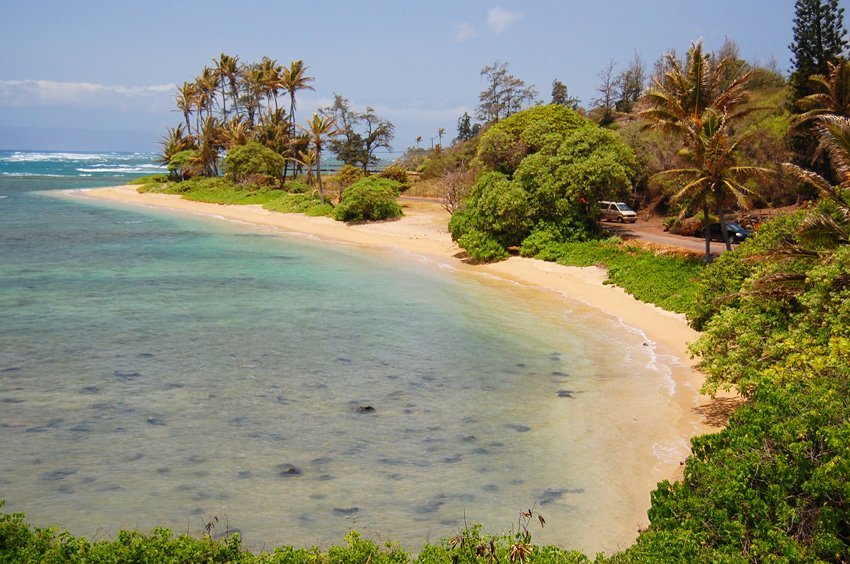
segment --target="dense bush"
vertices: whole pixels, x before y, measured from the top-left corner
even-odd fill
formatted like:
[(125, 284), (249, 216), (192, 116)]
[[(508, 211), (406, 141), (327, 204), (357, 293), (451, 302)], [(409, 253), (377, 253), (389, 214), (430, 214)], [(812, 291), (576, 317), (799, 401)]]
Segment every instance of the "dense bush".
[(368, 177), (357, 182), (344, 191), (340, 204), (334, 209), (334, 217), (339, 221), (358, 222), (396, 218), (403, 215), (402, 208), (396, 201), (399, 194), (399, 186), (397, 182), (387, 179)]
[(267, 147), (257, 142), (250, 142), (244, 145), (232, 147), (228, 150), (223, 161), (223, 168), (225, 175), (233, 181), (240, 183), (252, 178), (259, 178), (267, 180), (266, 184), (279, 182), (282, 177), (285, 161), (284, 157)]
[(167, 163), (167, 167), (171, 177), (183, 180), (199, 175), (203, 172), (203, 165), (200, 159), (200, 152), (191, 148), (174, 154)]
[(392, 180), (399, 184), (399, 191), (403, 192), (409, 189), (411, 185), (406, 169), (398, 163), (394, 163), (376, 175), (380, 178), (384, 178)]
[[(484, 260), (485, 254), (496, 259), (505, 257), (509, 247), (522, 247), (526, 238), (531, 238), (523, 252), (532, 256), (531, 248), (551, 243), (588, 240), (598, 232), (595, 201), (629, 192), (636, 167), (634, 153), (618, 139), (616, 134), (593, 125), (573, 111), (560, 106), (543, 106), (517, 113), (493, 126), (482, 135), (479, 145), (478, 160), (485, 170), (452, 218), (449, 226), (453, 239), (476, 260)], [(496, 244), (503, 250), (496, 251)]]

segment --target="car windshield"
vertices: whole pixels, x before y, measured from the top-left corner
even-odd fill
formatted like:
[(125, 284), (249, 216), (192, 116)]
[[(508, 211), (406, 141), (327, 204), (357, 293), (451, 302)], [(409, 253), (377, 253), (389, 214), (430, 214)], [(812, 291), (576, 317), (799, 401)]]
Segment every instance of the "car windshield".
[(623, 203), (617, 203), (616, 205), (619, 210), (623, 212), (632, 212), (635, 211), (631, 209), (627, 204)]

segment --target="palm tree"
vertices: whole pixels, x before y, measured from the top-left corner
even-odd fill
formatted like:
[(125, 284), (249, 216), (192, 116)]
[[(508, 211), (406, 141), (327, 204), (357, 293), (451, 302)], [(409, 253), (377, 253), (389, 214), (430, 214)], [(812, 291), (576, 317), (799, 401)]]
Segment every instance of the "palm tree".
[(257, 137), (259, 141), (282, 156), (287, 157), (290, 138), (288, 122), (283, 109), (279, 108), (270, 112), (268, 116), (263, 116), (257, 129)]
[(850, 117), (850, 61), (843, 58), (834, 63), (829, 62), (829, 75), (814, 75), (809, 78), (809, 83), (815, 92), (797, 101), (798, 107), (806, 111), (795, 118), (794, 123), (799, 124), (810, 121), (825, 115), (834, 115)]
[(219, 121), (213, 116), (207, 116), (204, 121), (201, 128), (198, 149), (200, 162), (205, 176), (213, 177), (218, 175), (218, 163), (221, 151), (225, 148), (223, 130)]
[(704, 52), (700, 41), (691, 46), (683, 66), (674, 53), (668, 54), (665, 64), (666, 72), (655, 80), (654, 85), (641, 97), (644, 108), (638, 115), (650, 121), (650, 126), (669, 133), (679, 138), (684, 146), (679, 153), (687, 166), (666, 171), (659, 174), (678, 176), (686, 183), (674, 196), (674, 200), (686, 202), (686, 211), (702, 208), (705, 230), (706, 263), (711, 261), (709, 223), (709, 214), (711, 199), (715, 203), (724, 238), (729, 246), (723, 215), (723, 205), (731, 199), (745, 205), (754, 194), (743, 185), (742, 180), (748, 177), (765, 175), (767, 170), (757, 167), (742, 167), (735, 164), (739, 142), (731, 139), (730, 127), (734, 121), (762, 108), (746, 106), (749, 96), (746, 86), (752, 72), (747, 72), (730, 79), (730, 69), (735, 62), (723, 58), (717, 59)]
[(850, 118), (845, 116), (828, 115), (818, 117), (814, 130), (829, 159), (833, 173), (839, 182), (835, 186), (818, 174), (790, 163), (784, 163), (783, 168), (801, 182), (817, 188), (823, 198), (830, 201), (837, 212), (832, 216), (821, 211), (812, 211), (800, 227), (798, 233), (800, 240), (804, 243), (821, 250), (833, 249), (837, 246), (850, 244)]
[(438, 129), (438, 132), (439, 144), (442, 145), (442, 140), (443, 136), (445, 133), (445, 129), (441, 127), (441, 128)]
[(228, 120), (228, 113), (226, 101), (228, 90), (233, 100), (235, 106), (238, 95), (236, 80), (238, 72), (238, 56), (234, 57), (221, 53), (218, 60), (212, 59), (215, 66), (214, 72), (221, 90), (223, 119)]
[(187, 134), (191, 135), (192, 131), (189, 117), (197, 106), (199, 97), (196, 83), (184, 82), (182, 86), (178, 88), (176, 96), (178, 109), (183, 113)]
[(307, 173), (306, 181), (308, 186), (312, 186), (314, 182), (313, 168), (316, 163), (316, 152), (307, 150), (309, 151), (300, 151), (297, 153), (297, 157), (290, 157), (297, 165), (302, 166), (306, 169)]
[[(307, 67), (302, 60), (291, 61), (290, 67), (284, 67), (281, 77), (281, 84), (284, 90), (286, 90), (290, 98), (290, 104), (289, 121), (290, 129), (289, 133), (292, 138), (295, 134), (295, 123), (296, 95), (297, 91), (306, 89), (313, 90), (315, 89), (308, 84), (315, 79), (306, 75)], [(287, 161), (284, 170), (284, 183), (287, 175), (289, 160)]]
[(262, 76), (262, 83), (263, 93), (268, 101), (268, 111), (271, 112), (271, 102), (274, 101), (274, 109), (278, 110), (278, 101), (277, 97), (281, 87), (281, 82), (282, 66), (278, 64), (276, 60), (264, 56), (260, 64), (260, 68)]
[(264, 90), (263, 83), (263, 72), (259, 65), (252, 64), (247, 66), (243, 67), (241, 74), (242, 82), (242, 94), (240, 98), (246, 114), (249, 124), (254, 125), (258, 119), (262, 117), (261, 107)]
[(419, 148), (422, 140), (422, 136), (420, 135), (421, 136), (416, 136), (415, 140), (417, 148)]
[(162, 147), (162, 153), (155, 161), (161, 164), (168, 165), (174, 156), (184, 151), (189, 150), (194, 148), (194, 140), (191, 136), (187, 136), (183, 128), (183, 124), (178, 124), (177, 127), (167, 129), (167, 135), (159, 142)]
[(224, 124), (222, 131), (224, 143), (228, 149), (238, 146), (244, 145), (253, 139), (252, 131), (248, 123), (241, 116), (236, 115)]
[(304, 129), (308, 134), (314, 150), (315, 156), (315, 163), (316, 177), (318, 185), (321, 202), (324, 203), (324, 198), (321, 174), (321, 153), (323, 145), (327, 138), (335, 136), (340, 133), (335, 124), (334, 120), (326, 116), (314, 113), (311, 119), (307, 120), (307, 128)]
[(684, 213), (702, 210), (705, 224), (706, 252), (706, 261), (710, 261), (710, 231), (708, 222), (710, 203), (714, 202), (720, 223), (722, 235), (727, 251), (732, 249), (730, 240), (723, 217), (724, 206), (731, 202), (737, 203), (741, 208), (749, 208), (758, 195), (754, 190), (746, 185), (744, 181), (770, 175), (773, 171), (767, 168), (736, 165), (738, 146), (747, 138), (743, 135), (734, 141), (730, 136), (725, 117), (708, 110), (701, 120), (702, 127), (697, 138), (697, 146), (679, 152), (680, 156), (689, 166), (662, 171), (659, 175), (671, 175), (686, 182), (671, 198), (672, 203), (685, 202)]
[(198, 112), (196, 118), (196, 131), (200, 131), (200, 122), (210, 115), (215, 99), (218, 80), (214, 70), (208, 67), (204, 67), (201, 75), (196, 78), (195, 83), (197, 91), (197, 104)]
[(816, 118), (813, 130), (825, 152), (831, 166), (831, 172), (838, 179), (838, 183), (834, 185), (818, 173), (804, 169), (792, 163), (782, 163), (783, 170), (803, 184), (814, 187), (820, 192), (821, 200), (829, 202), (828, 206), (816, 206), (811, 208), (797, 229), (795, 238), (788, 238), (779, 242), (778, 246), (760, 255), (786, 264), (788, 268), (764, 275), (756, 282), (750, 293), (780, 298), (793, 297), (803, 292), (811, 281), (809, 270), (815, 266), (832, 262), (835, 250), (841, 246), (850, 245), (850, 118), (844, 116), (824, 115)]

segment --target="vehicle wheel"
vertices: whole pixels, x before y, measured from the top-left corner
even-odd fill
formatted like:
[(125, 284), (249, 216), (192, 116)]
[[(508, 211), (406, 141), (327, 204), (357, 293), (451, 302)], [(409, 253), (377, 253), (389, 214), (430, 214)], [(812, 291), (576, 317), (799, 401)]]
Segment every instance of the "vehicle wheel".
[(738, 243), (737, 242), (735, 238), (735, 237), (730, 235), (728, 239), (728, 242), (730, 245)]
[(622, 217), (618, 217), (617, 219), (617, 223), (623, 224), (621, 223), (623, 223), (623, 219)]

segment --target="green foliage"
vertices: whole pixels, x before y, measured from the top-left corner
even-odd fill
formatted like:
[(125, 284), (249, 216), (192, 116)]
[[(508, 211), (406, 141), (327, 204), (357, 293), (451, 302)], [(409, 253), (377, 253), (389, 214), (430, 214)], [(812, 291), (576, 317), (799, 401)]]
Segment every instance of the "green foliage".
[(399, 217), (403, 215), (402, 207), (396, 201), (399, 194), (399, 183), (389, 179), (368, 177), (360, 180), (348, 188), (343, 194), (342, 200), (335, 210), (333, 215), (337, 221), (360, 222), (390, 219)]
[(524, 241), (520, 251), (522, 255), (570, 266), (598, 266), (608, 270), (606, 283), (615, 284), (642, 301), (654, 304), (667, 310), (682, 313), (690, 310), (697, 298), (697, 289), (693, 281), (704, 271), (704, 264), (699, 260), (672, 255), (664, 255), (635, 247), (616, 238), (603, 241), (597, 240), (582, 242), (563, 242), (552, 224), (539, 227)]
[(439, 545), (425, 545), (415, 561), (420, 564), (443, 564), (447, 563), (470, 564), (483, 564), (493, 562), (522, 562), (542, 564), (578, 564), (591, 562), (586, 556), (576, 551), (568, 551), (552, 546), (537, 546), (532, 544), (526, 530), (519, 533), (496, 536), (482, 534), (480, 525), (474, 525), (466, 528), (453, 538), (443, 540)]
[(188, 149), (172, 155), (167, 165), (168, 170), (173, 177), (179, 178), (184, 180), (203, 173), (203, 164), (200, 157), (200, 151), (193, 149)]
[(410, 156), (406, 155), (402, 164), (410, 169), (415, 169), (423, 180), (439, 178), (447, 171), (452, 171), (468, 168), (475, 158), (478, 145), (479, 137), (473, 137), (472, 139), (461, 141), (450, 147), (427, 151), (423, 149), (413, 151)]
[(267, 147), (257, 142), (250, 142), (244, 145), (232, 147), (228, 150), (223, 162), (223, 169), (226, 176), (236, 182), (241, 183), (256, 177), (265, 177), (271, 180), (277, 181), (281, 180), (285, 161), (284, 157)]
[(195, 178), (184, 182), (153, 185), (147, 184), (141, 187), (139, 191), (180, 195), (186, 199), (201, 202), (239, 205), (258, 204), (271, 211), (286, 213), (302, 213), (312, 216), (330, 216), (333, 212), (333, 206), (320, 200), (310, 188), (298, 181), (288, 182), (287, 187), (290, 192), (265, 186), (246, 184), (237, 185), (226, 178)]
[[(503, 257), (509, 247), (525, 247), (522, 253), (536, 256), (535, 250), (551, 243), (588, 240), (598, 232), (594, 203), (600, 199), (617, 196), (630, 190), (637, 164), (634, 153), (613, 133), (595, 126), (571, 110), (557, 105), (536, 107), (513, 115), (490, 128), (480, 138), (478, 160), (491, 171), (481, 175), (460, 209), (455, 213), (449, 226), (453, 239), (472, 256)], [(502, 252), (495, 252), (493, 242), (502, 246)]]
[(512, 174), (523, 158), (529, 154), (547, 149), (551, 151), (558, 147), (566, 134), (576, 129), (588, 128), (592, 125), (575, 111), (558, 105), (547, 105), (534, 107), (515, 114), (493, 125), (480, 136), (477, 153), (477, 159), (487, 169), (501, 172), (508, 175)]
[(336, 186), (338, 190), (343, 191), (350, 186), (362, 179), (366, 177), (366, 173), (360, 168), (351, 164), (345, 164), (335, 172), (332, 176), (328, 178), (328, 182), (333, 182)]
[(392, 180), (399, 184), (399, 190), (403, 192), (410, 188), (411, 184), (406, 169), (398, 163), (394, 163), (376, 175), (380, 178), (384, 178)]

